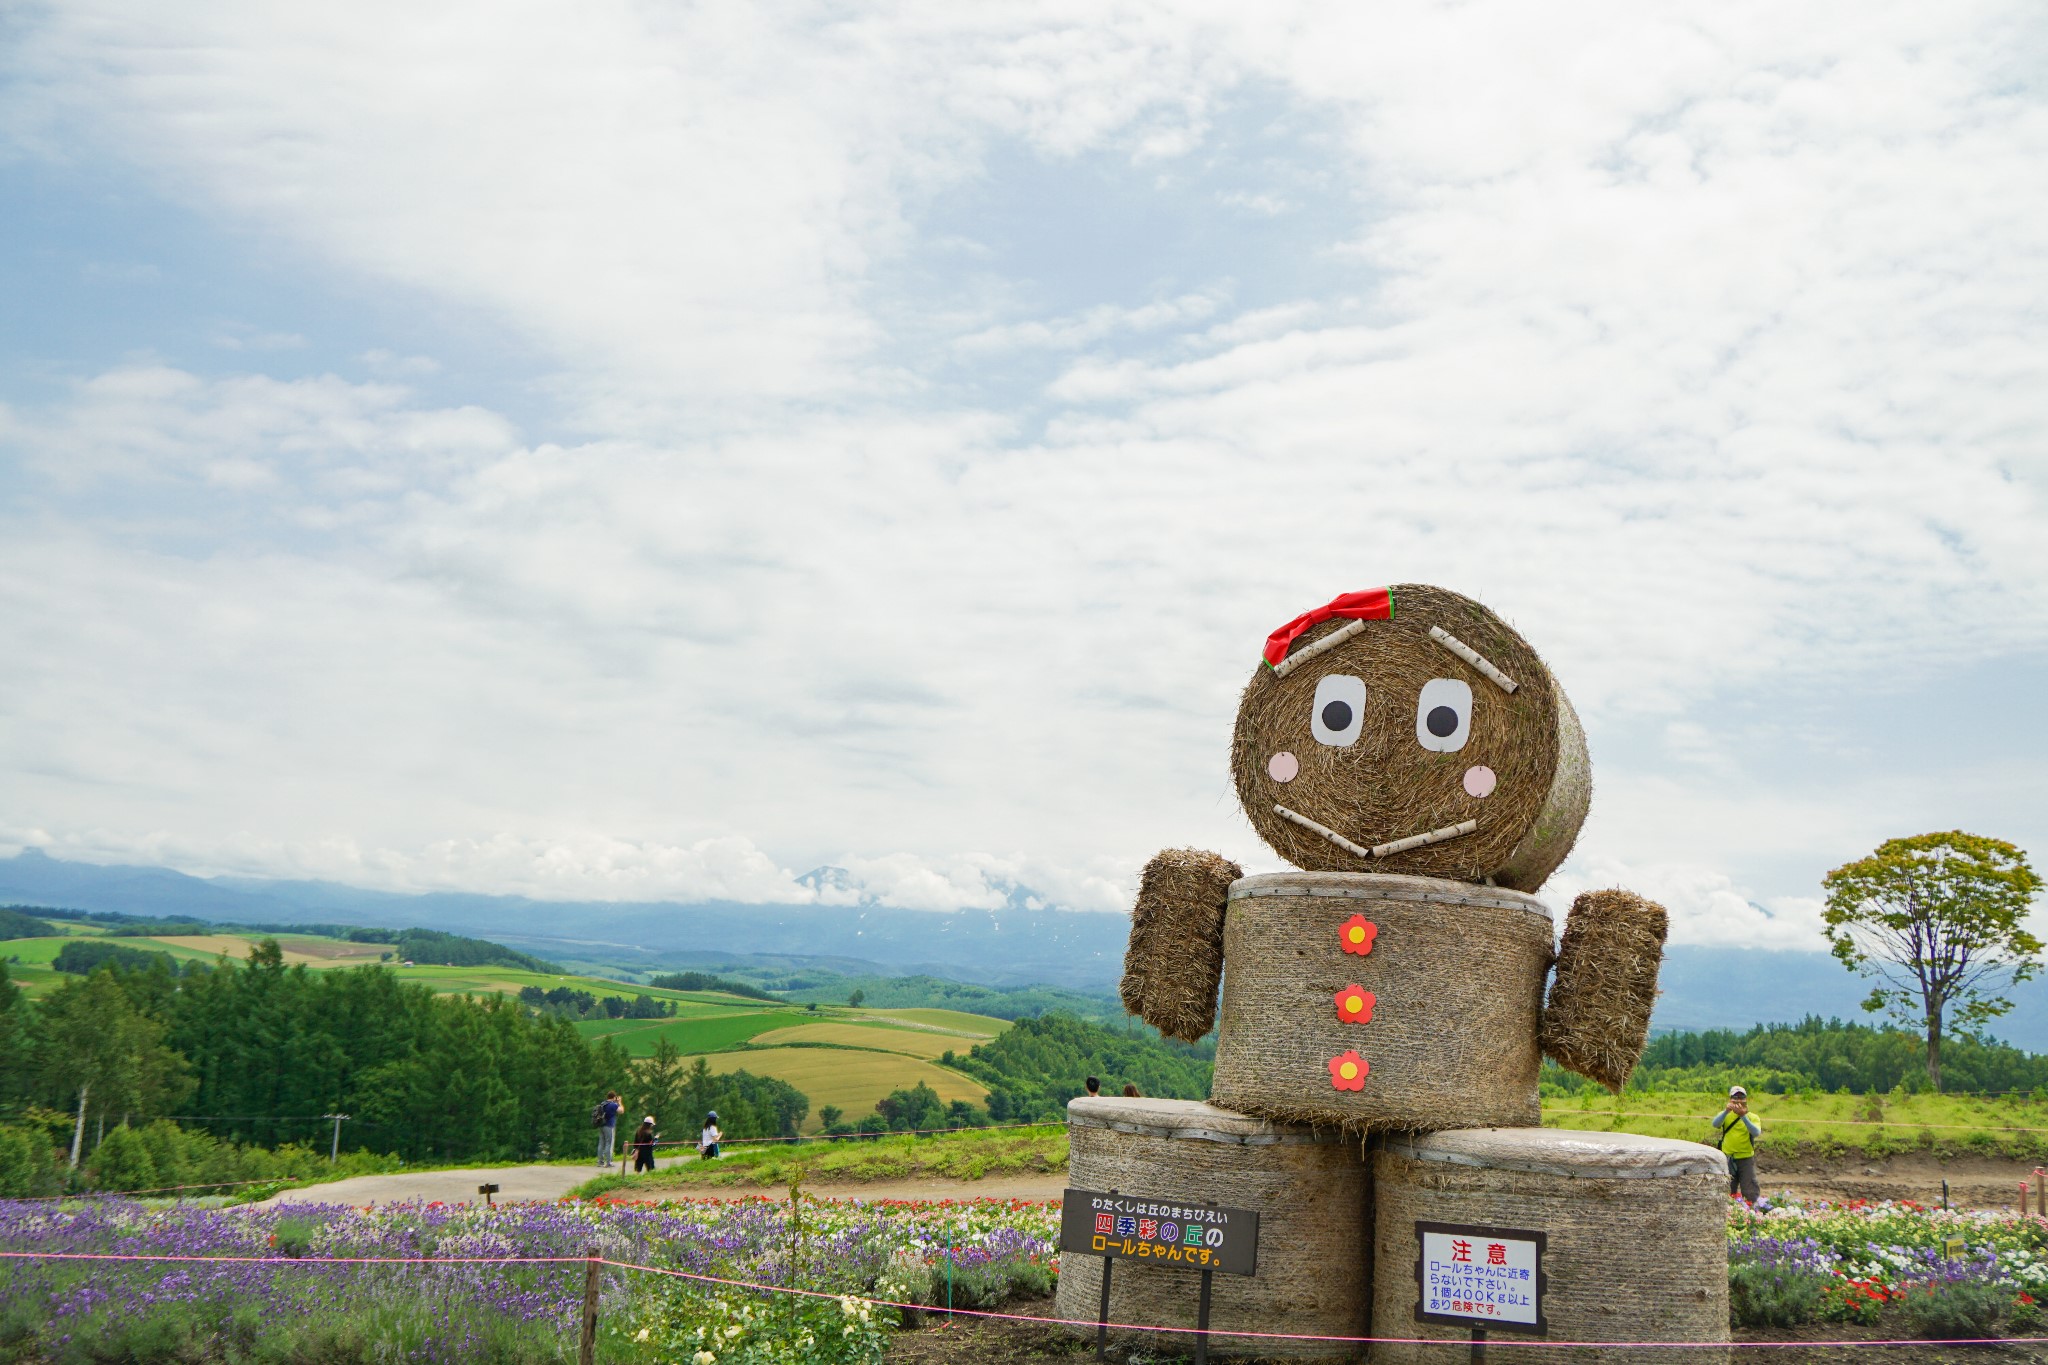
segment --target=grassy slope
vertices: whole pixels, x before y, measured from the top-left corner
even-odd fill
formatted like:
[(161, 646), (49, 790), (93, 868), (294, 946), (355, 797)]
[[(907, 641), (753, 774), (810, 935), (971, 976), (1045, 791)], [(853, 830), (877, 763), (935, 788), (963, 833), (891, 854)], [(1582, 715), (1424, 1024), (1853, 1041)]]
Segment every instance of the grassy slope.
[(712, 1070), (719, 1073), (742, 1070), (787, 1081), (810, 1098), (811, 1111), (805, 1125), (810, 1132), (820, 1129), (819, 1110), (831, 1104), (854, 1119), (872, 1113), (875, 1103), (895, 1089), (926, 1083), (945, 1101), (959, 1099), (978, 1104), (985, 1102), (987, 1091), (971, 1079), (923, 1060), (898, 1053), (817, 1046), (750, 1049), (713, 1054), (707, 1059)]
[[(1763, 1151), (1768, 1154), (1853, 1152), (1877, 1157), (1912, 1150), (1928, 1150), (1945, 1155), (1979, 1154), (2037, 1160), (2048, 1153), (2048, 1104), (2023, 1097), (1990, 1098), (1962, 1095), (1864, 1096), (1817, 1094), (1808, 1096), (1759, 1094), (1752, 1097), (1752, 1113), (1765, 1128)], [(1726, 1102), (1722, 1094), (1629, 1093), (1617, 1098), (1605, 1095), (1545, 1101), (1545, 1126), (1598, 1130), (1620, 1130), (1695, 1141), (1707, 1139), (1707, 1122)]]
[(664, 1191), (787, 1187), (801, 1172), (807, 1180), (825, 1182), (866, 1182), (915, 1178), (978, 1180), (991, 1175), (1064, 1172), (1069, 1151), (1064, 1127), (1008, 1130), (972, 1130), (928, 1137), (899, 1136), (856, 1142), (813, 1142), (734, 1147), (716, 1162), (692, 1162), (638, 1177), (617, 1175), (595, 1178), (572, 1193), (582, 1198), (603, 1195), (644, 1197)]

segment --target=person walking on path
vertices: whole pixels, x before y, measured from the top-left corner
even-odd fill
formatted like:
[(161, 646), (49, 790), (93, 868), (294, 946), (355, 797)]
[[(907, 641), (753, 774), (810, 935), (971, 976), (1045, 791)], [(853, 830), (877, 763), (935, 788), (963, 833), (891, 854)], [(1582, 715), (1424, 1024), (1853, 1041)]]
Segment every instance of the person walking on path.
[(1755, 1141), (1761, 1134), (1761, 1125), (1749, 1115), (1746, 1089), (1738, 1085), (1730, 1088), (1727, 1106), (1710, 1123), (1717, 1137), (1716, 1143), (1728, 1161), (1730, 1176), (1730, 1194), (1739, 1194), (1753, 1206), (1760, 1197), (1755, 1172)]
[(635, 1152), (634, 1167), (635, 1174), (644, 1171), (650, 1172), (655, 1169), (655, 1149), (657, 1137), (655, 1116), (647, 1115), (631, 1140)]
[(704, 1159), (716, 1159), (719, 1155), (719, 1149), (722, 1136), (716, 1111), (707, 1114), (700, 1136), (700, 1156)]
[(609, 1092), (593, 1113), (593, 1121), (599, 1129), (598, 1146), (598, 1167), (609, 1169), (612, 1165), (615, 1149), (616, 1127), (623, 1108), (618, 1092)]

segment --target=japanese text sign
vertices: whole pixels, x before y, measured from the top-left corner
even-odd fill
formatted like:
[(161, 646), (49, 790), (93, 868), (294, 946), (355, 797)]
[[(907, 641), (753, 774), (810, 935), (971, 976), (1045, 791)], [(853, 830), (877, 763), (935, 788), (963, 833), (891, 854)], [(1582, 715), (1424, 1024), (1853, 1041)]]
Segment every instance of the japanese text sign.
[(1128, 1195), (1069, 1189), (1064, 1192), (1060, 1248), (1064, 1252), (1135, 1259), (1186, 1268), (1242, 1275), (1256, 1274), (1258, 1213), (1172, 1198)]
[(1540, 1231), (1416, 1222), (1418, 1250), (1416, 1273), (1419, 1295), (1414, 1317), (1420, 1322), (1537, 1333), (1547, 1332), (1542, 1304), (1544, 1288), (1543, 1258), (1548, 1238)]

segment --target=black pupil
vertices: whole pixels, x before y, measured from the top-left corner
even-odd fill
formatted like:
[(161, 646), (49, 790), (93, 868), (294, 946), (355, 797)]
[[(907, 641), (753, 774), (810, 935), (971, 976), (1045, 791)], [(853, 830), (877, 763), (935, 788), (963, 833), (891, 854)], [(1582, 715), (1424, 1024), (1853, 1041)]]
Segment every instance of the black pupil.
[(1322, 712), (1322, 720), (1326, 728), (1333, 731), (1343, 731), (1350, 726), (1353, 716), (1352, 709), (1349, 704), (1341, 700), (1332, 700), (1325, 705)]
[(1431, 734), (1439, 738), (1446, 737), (1454, 733), (1458, 725), (1458, 716), (1455, 710), (1448, 706), (1436, 706), (1428, 714), (1424, 723)]

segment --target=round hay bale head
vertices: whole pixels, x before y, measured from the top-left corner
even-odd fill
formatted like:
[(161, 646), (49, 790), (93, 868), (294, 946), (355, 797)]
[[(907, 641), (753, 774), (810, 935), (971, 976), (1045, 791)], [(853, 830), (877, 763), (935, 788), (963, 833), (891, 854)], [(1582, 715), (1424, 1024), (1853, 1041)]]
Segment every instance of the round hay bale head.
[[(1564, 693), (1534, 650), (1494, 612), (1461, 594), (1423, 584), (1392, 587), (1392, 619), (1323, 621), (1296, 640), (1278, 669), (1262, 661), (1242, 694), (1230, 760), (1239, 800), (1257, 832), (1282, 858), (1303, 869), (1350, 872), (1372, 870), (1480, 881), (1526, 891), (1538, 889), (1569, 852), (1590, 805), (1590, 771), (1582, 729)], [(1401, 850), (1369, 852), (1417, 836), (1450, 831), (1470, 821), (1476, 829)]]
[[(1373, 1156), (1375, 1187), (1375, 1335), (1462, 1341), (1467, 1330), (1418, 1321), (1417, 1222), (1536, 1231), (1545, 1233), (1543, 1311), (1549, 1340), (1600, 1342), (1724, 1342), (1728, 1341), (1727, 1174), (1721, 1154), (1700, 1144), (1620, 1133), (1523, 1128), (1475, 1130), (1390, 1138)], [(1592, 1361), (1605, 1365), (1671, 1365), (1672, 1358), (1726, 1365), (1726, 1350), (1516, 1347), (1523, 1335), (1502, 1330), (1489, 1333), (1487, 1356), (1508, 1365)], [(1442, 1365), (1446, 1352), (1437, 1346), (1376, 1346), (1374, 1365)]]
[(1538, 1124), (1539, 1031), (1544, 983), (1552, 952), (1552, 919), (1542, 902), (1519, 892), (1422, 877), (1299, 872), (1243, 877), (1231, 889), (1224, 931), (1225, 961), (1212, 1098), (1219, 1105), (1281, 1121), (1338, 1125), (1354, 1131), (1411, 1130)]
[[(1082, 1097), (1069, 1102), (1070, 1185), (1076, 1188), (1245, 1209), (1260, 1214), (1256, 1275), (1213, 1275), (1211, 1333), (1271, 1332), (1354, 1337), (1363, 1335), (1368, 1295), (1364, 1214), (1368, 1172), (1357, 1144), (1334, 1132), (1287, 1127), (1195, 1101)], [(1197, 1321), (1201, 1272), (1119, 1258), (1111, 1273), (1110, 1322), (1192, 1328)], [(1068, 1254), (1061, 1259), (1056, 1315), (1093, 1323), (1100, 1309), (1102, 1257)], [(1356, 1345), (1216, 1336), (1211, 1337), (1212, 1354), (1297, 1358), (1342, 1358), (1358, 1354)], [(1112, 1332), (1113, 1337), (1147, 1351), (1191, 1353), (1193, 1339), (1184, 1333)], [(1092, 1337), (1089, 1326), (1068, 1329)]]

